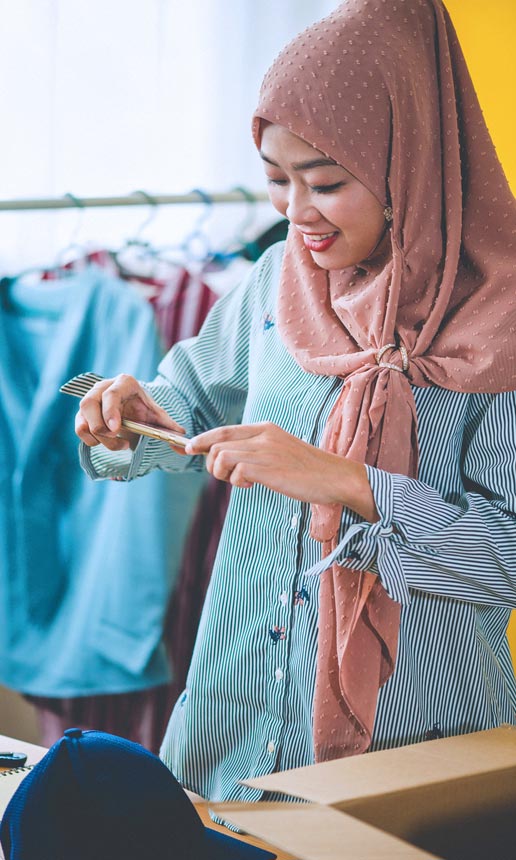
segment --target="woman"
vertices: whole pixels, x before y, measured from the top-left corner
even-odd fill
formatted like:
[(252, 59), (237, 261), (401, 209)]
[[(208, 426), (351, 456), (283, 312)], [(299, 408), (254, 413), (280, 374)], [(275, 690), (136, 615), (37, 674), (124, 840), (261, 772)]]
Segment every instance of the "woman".
[[(234, 487), (185, 691), (173, 712), (162, 750), (164, 760), (187, 788), (213, 799), (257, 800), (261, 793), (241, 786), (237, 780), (330, 758), (488, 728), (515, 720), (516, 688), (505, 631), (516, 596), (516, 477), (514, 473), (516, 361), (514, 262), (514, 202), (493, 149), (454, 31), (440, 0), (350, 0), (285, 47), (266, 76), (252, 127), (275, 207), (292, 222), (287, 241), (267, 251), (244, 284), (218, 302), (198, 338), (179, 345), (164, 359), (154, 382), (143, 386), (127, 375), (102, 382), (83, 400), (77, 422), (84, 466), (93, 477), (123, 475), (128, 481), (153, 469), (204, 468)], [(192, 439), (183, 458), (160, 442), (118, 438), (121, 415), (185, 430)], [(118, 450), (135, 445), (130, 464), (117, 464)]]

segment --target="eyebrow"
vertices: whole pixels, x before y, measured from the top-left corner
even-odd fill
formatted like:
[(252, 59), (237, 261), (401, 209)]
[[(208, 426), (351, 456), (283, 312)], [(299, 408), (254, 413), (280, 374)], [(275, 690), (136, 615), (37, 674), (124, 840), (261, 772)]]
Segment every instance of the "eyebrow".
[[(312, 169), (317, 167), (332, 166), (339, 166), (337, 162), (332, 159), (322, 157), (293, 164), (292, 167), (295, 171), (302, 171)], [(267, 163), (278, 168), (279, 165), (260, 151), (261, 158)]]

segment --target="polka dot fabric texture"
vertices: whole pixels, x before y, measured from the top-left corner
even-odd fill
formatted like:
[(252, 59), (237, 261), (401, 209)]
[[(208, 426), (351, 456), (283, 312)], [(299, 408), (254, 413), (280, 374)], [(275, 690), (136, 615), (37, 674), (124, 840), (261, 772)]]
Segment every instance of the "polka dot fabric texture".
[[(263, 119), (286, 127), (349, 170), (386, 206), (392, 206), (391, 259), (381, 266), (364, 263), (352, 269), (325, 271), (316, 265), (295, 228), (289, 229), (278, 300), (278, 326), (285, 345), (303, 368), (312, 373), (339, 376), (345, 380), (342, 393), (328, 421), (322, 445), (326, 449), (392, 472), (416, 476), (418, 455), (416, 416), (411, 386), (435, 385), (461, 392), (498, 392), (516, 389), (515, 202), (494, 149), (452, 23), (440, 0), (348, 0), (329, 16), (302, 32), (280, 53), (265, 77), (253, 123), (254, 140), (259, 147)], [(369, 747), (379, 685), (387, 680), (394, 668), (400, 611), (371, 574), (359, 574), (334, 566), (322, 576), (318, 671), (314, 708), (314, 733), (317, 759), (331, 758), (363, 751)], [(341, 509), (313, 507), (312, 532), (327, 553), (336, 546)]]

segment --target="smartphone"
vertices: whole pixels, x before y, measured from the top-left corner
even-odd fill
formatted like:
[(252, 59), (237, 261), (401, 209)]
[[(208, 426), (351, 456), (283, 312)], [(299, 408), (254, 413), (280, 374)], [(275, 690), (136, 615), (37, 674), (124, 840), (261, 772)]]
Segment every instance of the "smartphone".
[(122, 419), (122, 426), (129, 430), (148, 437), (172, 443), (177, 446), (184, 448), (189, 440), (189, 438), (182, 434), (162, 428), (147, 424), (133, 421), (129, 419)]

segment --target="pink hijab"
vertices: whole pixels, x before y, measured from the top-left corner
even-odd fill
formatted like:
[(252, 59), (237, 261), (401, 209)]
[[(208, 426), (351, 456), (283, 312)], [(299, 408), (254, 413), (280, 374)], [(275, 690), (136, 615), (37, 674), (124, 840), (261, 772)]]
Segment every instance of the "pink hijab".
[[(326, 271), (317, 266), (294, 228), (289, 229), (278, 298), (278, 324), (283, 343), (307, 372), (341, 377), (345, 384), (325, 427), (322, 448), (394, 473), (417, 476), (418, 452), (416, 412), (411, 386), (438, 386), (460, 392), (500, 392), (516, 389), (515, 204), (486, 127), (451, 21), (440, 0), (350, 0), (295, 38), (278, 56), (264, 79), (253, 123), (254, 140), (259, 147), (262, 119), (284, 126), (353, 173), (385, 206), (392, 206), (392, 258), (379, 269), (365, 263), (352, 269)], [(378, 577), (333, 565), (321, 578), (317, 679), (314, 703), (314, 742), (317, 761), (364, 752), (370, 745), (379, 688), (394, 671), (401, 606), (387, 595)], [(325, 555), (337, 545), (342, 511), (339, 506), (312, 507), (312, 535), (322, 542)]]

